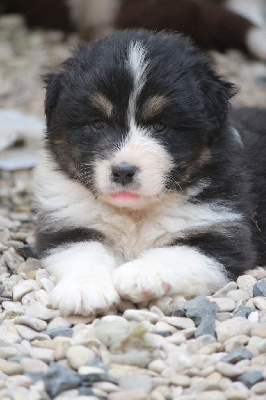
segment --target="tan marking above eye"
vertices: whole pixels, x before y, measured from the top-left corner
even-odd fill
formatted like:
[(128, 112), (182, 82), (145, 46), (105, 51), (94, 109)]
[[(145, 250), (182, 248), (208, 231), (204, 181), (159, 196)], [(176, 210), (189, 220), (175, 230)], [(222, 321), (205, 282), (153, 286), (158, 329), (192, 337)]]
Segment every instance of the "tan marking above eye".
[(157, 96), (153, 96), (147, 99), (144, 104), (142, 113), (144, 118), (150, 118), (156, 116), (162, 109), (166, 101), (165, 97), (161, 95), (155, 95)]
[(91, 100), (92, 100), (92, 104), (100, 111), (104, 113), (107, 117), (111, 117), (113, 110), (113, 105), (107, 98), (107, 97), (102, 94), (98, 92), (97, 92), (93, 94)]

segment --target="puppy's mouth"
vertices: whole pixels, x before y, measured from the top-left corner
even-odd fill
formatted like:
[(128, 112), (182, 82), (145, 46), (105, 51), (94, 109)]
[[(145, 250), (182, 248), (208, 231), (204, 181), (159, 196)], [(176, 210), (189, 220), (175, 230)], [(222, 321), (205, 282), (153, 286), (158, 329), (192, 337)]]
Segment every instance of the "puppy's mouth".
[(141, 195), (132, 192), (124, 191), (121, 191), (111, 194), (112, 199), (118, 203), (130, 203), (134, 202), (141, 197), (139, 196)]

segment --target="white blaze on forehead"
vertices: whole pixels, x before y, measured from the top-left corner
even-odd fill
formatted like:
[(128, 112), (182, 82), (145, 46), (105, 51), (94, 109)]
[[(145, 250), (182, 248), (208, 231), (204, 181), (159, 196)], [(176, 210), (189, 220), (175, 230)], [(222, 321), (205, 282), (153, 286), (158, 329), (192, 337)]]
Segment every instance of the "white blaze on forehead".
[(148, 63), (145, 59), (146, 55), (146, 51), (141, 42), (131, 42), (129, 46), (128, 53), (128, 62), (129, 68), (133, 78), (133, 90), (130, 96), (129, 100), (129, 104), (128, 113), (129, 121), (134, 121), (135, 117), (136, 105), (137, 99), (146, 81), (146, 70)]

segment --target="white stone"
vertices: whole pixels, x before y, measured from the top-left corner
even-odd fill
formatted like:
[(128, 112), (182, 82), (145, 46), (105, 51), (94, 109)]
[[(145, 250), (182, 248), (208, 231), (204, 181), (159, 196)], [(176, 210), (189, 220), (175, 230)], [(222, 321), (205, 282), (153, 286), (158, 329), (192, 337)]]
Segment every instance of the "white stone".
[(260, 310), (266, 310), (266, 299), (265, 297), (257, 296), (259, 297), (254, 297), (253, 301), (254, 301), (255, 306)]
[(16, 314), (23, 315), (25, 311), (25, 308), (20, 302), (6, 301), (2, 303), (3, 308), (7, 311)]
[(0, 349), (0, 358), (7, 359), (11, 357), (17, 356), (20, 355), (20, 351), (15, 348), (16, 347), (8, 346), (1, 346)]
[(239, 289), (237, 290), (233, 290), (227, 293), (227, 297), (228, 297), (234, 300), (234, 301), (245, 300), (243, 301), (249, 300), (250, 296), (244, 289)]
[(20, 335), (23, 339), (29, 340), (31, 340), (29, 341), (38, 339), (40, 340), (44, 339), (48, 339), (50, 338), (48, 335), (41, 333), (38, 332), (28, 327), (29, 326), (19, 325), (17, 323), (16, 328), (17, 330)]
[(160, 373), (166, 368), (166, 365), (164, 361), (160, 359), (156, 359), (158, 360), (154, 360), (148, 365), (148, 369), (149, 369), (155, 372)]
[(47, 323), (39, 318), (28, 315), (23, 315), (25, 316), (19, 316), (15, 318), (13, 320), (15, 324), (18, 324), (25, 325), (39, 332), (45, 330), (47, 327)]
[(152, 381), (151, 377), (147, 374), (141, 373), (143, 374), (127, 374), (120, 379), (119, 386), (120, 386), (122, 390), (131, 390), (136, 388), (146, 390), (147, 394), (151, 391), (152, 385)]
[(2, 324), (0, 327), (0, 341), (2, 341), (5, 343), (11, 344), (20, 342), (21, 340), (21, 339), (15, 326), (13, 325), (6, 325)]
[(127, 320), (137, 321), (139, 322), (149, 320), (147, 321), (153, 322), (153, 323), (158, 321), (159, 320), (159, 316), (156, 314), (149, 311), (141, 310), (126, 310), (123, 315), (123, 317)]
[(226, 352), (229, 353), (236, 349), (237, 348), (246, 345), (249, 341), (249, 336), (245, 335), (237, 335), (225, 341), (224, 345), (225, 349)]
[(253, 311), (255, 312), (251, 312), (248, 317), (248, 320), (253, 323), (255, 323), (259, 321), (259, 312), (257, 311)]
[[(112, 383), (108, 382), (96, 382), (93, 384), (93, 388), (97, 388), (102, 390), (108, 393), (118, 392), (121, 391), (120, 387)], [(80, 368), (84, 368), (86, 367), (82, 367)]]
[(195, 328), (195, 324), (191, 319), (183, 317), (164, 317), (160, 320), (163, 322), (165, 322), (179, 329), (188, 329)]
[(46, 269), (40, 268), (39, 268), (36, 273), (36, 280), (41, 286), (41, 284), (40, 280), (44, 278), (48, 278), (49, 276), (49, 275)]
[(22, 297), (21, 302), (24, 307), (28, 307), (32, 304), (36, 302), (36, 295), (37, 291), (34, 291), (29, 293)]
[(22, 373), (23, 371), (23, 370), (20, 364), (16, 362), (9, 361), (3, 360), (5, 359), (0, 359), (0, 371), (7, 375), (18, 375)]
[(39, 359), (45, 362), (55, 361), (54, 360), (54, 350), (51, 349), (41, 348), (32, 347), (30, 353), (31, 357), (35, 359)]
[(47, 372), (48, 368), (48, 365), (44, 362), (38, 359), (26, 358), (22, 358), (20, 363), (22, 368), (24, 372), (30, 373), (43, 372)]
[(229, 283), (224, 286), (224, 287), (220, 289), (215, 293), (214, 293), (213, 297), (216, 298), (222, 297), (226, 296), (228, 292), (233, 290), (237, 289), (237, 284), (234, 282), (229, 282)]
[(43, 289), (37, 290), (39, 291), (34, 292), (36, 301), (40, 302), (42, 304), (46, 307), (46, 306), (51, 305), (51, 300), (49, 294)]
[(59, 317), (55, 317), (52, 321), (49, 322), (47, 329), (53, 329), (61, 327), (69, 327), (71, 326), (70, 322), (65, 319), (65, 318), (58, 316)]
[(78, 370), (79, 367), (83, 366), (88, 363), (93, 359), (95, 358), (95, 355), (93, 351), (89, 349), (84, 346), (73, 346), (69, 347), (66, 353), (67, 358), (71, 367), (77, 370)]
[(248, 293), (248, 294), (251, 298), (253, 295), (253, 287), (256, 283), (257, 281), (253, 276), (249, 275), (242, 275), (237, 278), (237, 283), (238, 287)]
[(230, 378), (234, 378), (243, 374), (247, 372), (247, 367), (241, 367), (237, 365), (233, 365), (229, 363), (220, 361), (221, 362), (218, 362), (216, 366), (216, 370), (222, 374), (222, 375)]
[(50, 279), (46, 278), (41, 278), (39, 282), (40, 282), (41, 287), (48, 293), (52, 293), (51, 292), (54, 288), (55, 285), (54, 284)]
[(104, 370), (98, 367), (93, 367), (85, 365), (82, 366), (78, 368), (78, 372), (80, 375), (97, 374), (104, 374), (105, 372)]
[(38, 284), (35, 280), (31, 279), (27, 279), (29, 280), (21, 281), (13, 288), (13, 299), (14, 301), (18, 301), (22, 299), (23, 296), (27, 294), (36, 290), (39, 290), (40, 288)]
[(221, 297), (219, 298), (210, 298), (211, 301), (216, 302), (216, 303), (219, 307), (219, 311), (222, 312), (229, 312), (234, 310), (236, 306), (235, 303), (235, 301), (233, 299), (225, 297)]
[(224, 342), (232, 337), (239, 335), (249, 335), (251, 330), (252, 325), (249, 321), (244, 318), (240, 317), (236, 317), (222, 322), (219, 323), (219, 324), (216, 328), (217, 337), (219, 342)]
[(25, 311), (25, 315), (30, 315), (39, 318), (43, 320), (50, 320), (56, 317), (57, 316), (59, 316), (59, 311), (55, 310), (50, 310), (45, 307), (42, 303), (38, 302), (31, 304)]
[(158, 321), (155, 325), (156, 330), (159, 331), (169, 331), (173, 334), (178, 331), (177, 330), (174, 326), (172, 326), (167, 323), (162, 321)]

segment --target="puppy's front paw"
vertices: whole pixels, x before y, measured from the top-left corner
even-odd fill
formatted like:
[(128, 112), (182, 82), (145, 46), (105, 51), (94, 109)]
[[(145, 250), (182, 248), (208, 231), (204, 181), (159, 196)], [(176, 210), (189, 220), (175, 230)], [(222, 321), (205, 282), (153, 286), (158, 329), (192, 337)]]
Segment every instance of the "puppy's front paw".
[(57, 308), (61, 311), (62, 315), (78, 314), (85, 315), (94, 315), (98, 313), (102, 313), (118, 303), (120, 299), (111, 281), (110, 277), (106, 278), (100, 275), (97, 279), (90, 277), (84, 277), (84, 279), (62, 279), (56, 286), (51, 295), (53, 307)]
[(148, 260), (139, 260), (141, 259), (129, 262), (114, 270), (112, 274), (112, 280), (117, 291), (122, 298), (128, 299), (134, 302), (139, 302), (150, 299), (161, 297), (171, 290), (171, 278), (166, 276), (168, 275), (163, 273), (165, 266), (160, 264), (156, 264)]

